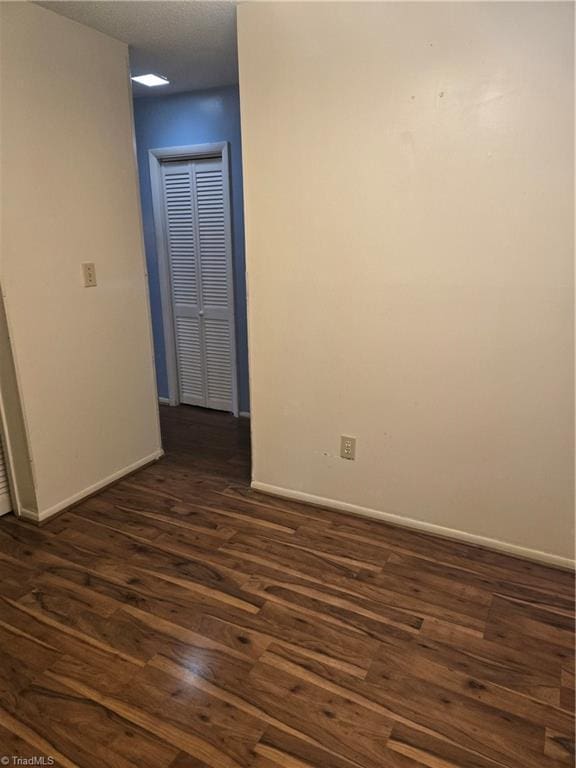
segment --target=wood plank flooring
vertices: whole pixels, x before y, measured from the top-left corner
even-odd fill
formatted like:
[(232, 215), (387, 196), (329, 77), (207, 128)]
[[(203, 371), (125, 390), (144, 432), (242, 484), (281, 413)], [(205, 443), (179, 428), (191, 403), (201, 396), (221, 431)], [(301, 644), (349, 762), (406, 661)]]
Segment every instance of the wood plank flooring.
[(561, 768), (574, 764), (574, 583), (572, 574), (476, 548), (368, 520), (264, 496), (249, 489), (249, 423), (218, 413), (182, 407), (161, 409), (166, 457), (38, 529), (8, 516), (0, 520), (0, 756), (52, 756), (59, 766), (185, 768)]

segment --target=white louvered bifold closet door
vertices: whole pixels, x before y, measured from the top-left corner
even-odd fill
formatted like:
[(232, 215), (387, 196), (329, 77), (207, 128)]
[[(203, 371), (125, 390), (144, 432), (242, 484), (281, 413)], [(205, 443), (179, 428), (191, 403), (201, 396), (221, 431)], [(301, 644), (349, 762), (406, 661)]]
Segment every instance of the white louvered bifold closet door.
[(9, 491), (7, 472), (3, 451), (1, 438), (0, 441), (0, 515), (7, 513), (11, 510), (11, 501)]
[(171, 280), (180, 402), (228, 411), (235, 409), (234, 396), (235, 358), (232, 271), (228, 200), (221, 159), (203, 159), (191, 161), (163, 163), (162, 169), (166, 234)]

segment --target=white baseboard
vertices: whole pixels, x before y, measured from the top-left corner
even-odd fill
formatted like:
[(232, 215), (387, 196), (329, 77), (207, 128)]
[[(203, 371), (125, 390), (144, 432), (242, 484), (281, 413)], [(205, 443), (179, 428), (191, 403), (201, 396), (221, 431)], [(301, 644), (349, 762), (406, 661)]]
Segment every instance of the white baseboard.
[(93, 485), (79, 492), (59, 503), (47, 509), (36, 512), (23, 508), (20, 512), (20, 516), (25, 519), (36, 523), (43, 522), (53, 516), (101, 490), (125, 476), (159, 459), (164, 455), (164, 451), (160, 449), (152, 454), (116, 472)]
[(246, 411), (240, 411), (238, 415), (240, 416), (238, 417), (250, 418), (250, 412)]
[(159, 395), (158, 400), (158, 402), (162, 405), (175, 405), (175, 404), (170, 398), (164, 397), (160, 397)]
[(570, 570), (575, 570), (576, 562), (571, 559), (507, 542), (461, 531), (443, 526), (369, 508), (364, 507), (341, 501), (322, 497), (253, 480), (250, 486), (254, 489), (271, 495), (299, 501), (312, 505), (384, 521), (401, 527), (414, 529), (423, 532), (502, 552), (513, 556)]

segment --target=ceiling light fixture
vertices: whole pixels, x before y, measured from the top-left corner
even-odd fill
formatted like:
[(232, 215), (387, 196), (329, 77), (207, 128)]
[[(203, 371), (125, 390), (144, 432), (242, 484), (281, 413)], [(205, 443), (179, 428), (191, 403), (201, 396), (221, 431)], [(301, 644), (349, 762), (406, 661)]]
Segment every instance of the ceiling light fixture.
[(151, 73), (147, 74), (136, 76), (131, 77), (132, 80), (136, 82), (149, 87), (153, 87), (165, 85), (169, 84), (169, 80), (167, 78)]

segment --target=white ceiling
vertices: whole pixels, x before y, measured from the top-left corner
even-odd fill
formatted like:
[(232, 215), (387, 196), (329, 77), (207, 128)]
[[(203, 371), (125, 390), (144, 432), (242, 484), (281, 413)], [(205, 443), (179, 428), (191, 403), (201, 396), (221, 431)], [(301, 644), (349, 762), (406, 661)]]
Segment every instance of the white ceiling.
[(88, 0), (74, 1), (63, 0), (56, 2), (38, 2), (44, 7), (129, 44), (132, 75), (151, 73), (164, 74), (170, 81), (170, 85), (152, 88), (133, 83), (135, 96), (153, 96), (238, 83), (236, 32), (236, 9), (234, 1), (204, 0), (175, 1), (135, 0)]

